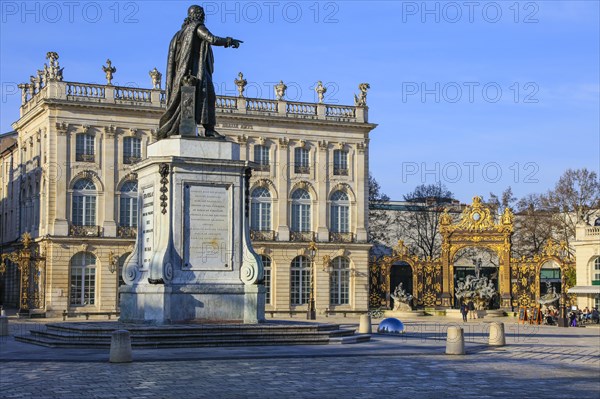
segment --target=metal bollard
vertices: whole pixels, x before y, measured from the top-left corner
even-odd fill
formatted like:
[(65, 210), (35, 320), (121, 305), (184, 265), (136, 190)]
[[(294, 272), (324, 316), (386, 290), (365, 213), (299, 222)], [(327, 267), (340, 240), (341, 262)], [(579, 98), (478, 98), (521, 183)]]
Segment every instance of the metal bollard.
[(114, 363), (124, 363), (132, 361), (132, 352), (131, 343), (130, 332), (126, 330), (117, 330), (112, 333), (111, 340), (110, 353), (109, 362)]
[(371, 316), (369, 314), (365, 314), (360, 316), (359, 333), (362, 334), (371, 334), (372, 332)]
[(8, 336), (9, 334), (9, 330), (8, 328), (9, 324), (9, 320), (7, 316), (3, 315), (1, 316), (0, 317), (0, 336)]
[(463, 328), (454, 326), (450, 326), (447, 330), (447, 337), (446, 354), (453, 355), (464, 355), (465, 353), (464, 336), (464, 332)]
[(506, 344), (505, 336), (504, 323), (500, 322), (491, 322), (490, 325), (488, 345), (493, 346), (505, 346)]

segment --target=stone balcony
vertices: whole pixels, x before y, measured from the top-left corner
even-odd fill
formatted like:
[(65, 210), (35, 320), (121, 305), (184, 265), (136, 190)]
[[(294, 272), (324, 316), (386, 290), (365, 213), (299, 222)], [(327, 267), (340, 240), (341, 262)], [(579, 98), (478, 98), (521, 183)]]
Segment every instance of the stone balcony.
[[(130, 106), (134, 107), (165, 108), (165, 90), (136, 88), (63, 81), (50, 81), (35, 92), (28, 92), (23, 95), (20, 113), (21, 118), (43, 101), (64, 101), (76, 103), (84, 102), (98, 104)], [(309, 103), (292, 101), (227, 96), (218, 95), (216, 101), (216, 110), (220, 113), (252, 115), (353, 123), (368, 123), (368, 107), (363, 106), (336, 105), (320, 103)]]

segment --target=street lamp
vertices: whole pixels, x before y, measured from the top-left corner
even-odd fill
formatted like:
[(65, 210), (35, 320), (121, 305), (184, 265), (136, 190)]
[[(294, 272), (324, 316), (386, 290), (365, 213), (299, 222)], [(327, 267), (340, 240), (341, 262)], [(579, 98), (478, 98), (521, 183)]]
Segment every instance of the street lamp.
[(307, 320), (316, 320), (315, 298), (314, 287), (314, 282), (316, 275), (315, 264), (314, 260), (316, 256), (317, 250), (316, 243), (312, 240), (308, 247), (308, 251), (310, 258), (310, 283), (309, 302), (307, 312)]

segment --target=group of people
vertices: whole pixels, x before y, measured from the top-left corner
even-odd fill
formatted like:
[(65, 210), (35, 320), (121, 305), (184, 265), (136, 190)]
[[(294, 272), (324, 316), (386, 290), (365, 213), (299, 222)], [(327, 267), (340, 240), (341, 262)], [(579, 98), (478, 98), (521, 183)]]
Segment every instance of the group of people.
[(583, 324), (591, 322), (596, 324), (600, 323), (600, 314), (597, 307), (592, 308), (591, 312), (587, 306), (583, 310), (579, 309), (573, 310), (569, 313), (569, 321), (570, 321), (569, 325), (572, 327), (577, 327), (578, 324)]
[(477, 315), (474, 302), (470, 300), (466, 303), (462, 302), (460, 309), (461, 314), (464, 322), (467, 322), (467, 317), (468, 315), (470, 319), (476, 319)]

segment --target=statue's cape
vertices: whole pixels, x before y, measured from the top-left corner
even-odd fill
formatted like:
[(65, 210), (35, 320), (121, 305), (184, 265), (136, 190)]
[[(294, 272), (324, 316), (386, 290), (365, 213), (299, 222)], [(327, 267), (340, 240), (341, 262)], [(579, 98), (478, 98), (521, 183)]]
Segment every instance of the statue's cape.
[(214, 61), (210, 43), (200, 38), (196, 32), (201, 23), (197, 22), (187, 24), (178, 31), (170, 42), (167, 63), (165, 95), (167, 107), (159, 122), (158, 139), (179, 134), (179, 128), (181, 108), (181, 80), (188, 75), (195, 76), (198, 80), (196, 92), (196, 123), (212, 123), (206, 116), (206, 95), (209, 84), (212, 88), (212, 76)]

